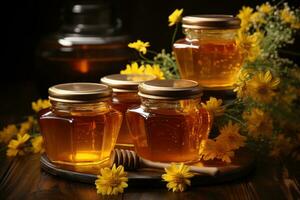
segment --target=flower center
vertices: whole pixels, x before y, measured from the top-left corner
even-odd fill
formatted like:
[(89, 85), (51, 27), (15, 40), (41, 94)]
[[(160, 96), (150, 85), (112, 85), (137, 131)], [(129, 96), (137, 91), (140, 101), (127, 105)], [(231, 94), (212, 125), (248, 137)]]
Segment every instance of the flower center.
[(110, 181), (109, 182), (110, 186), (112, 187), (116, 187), (120, 184), (120, 180), (116, 177), (111, 177)]

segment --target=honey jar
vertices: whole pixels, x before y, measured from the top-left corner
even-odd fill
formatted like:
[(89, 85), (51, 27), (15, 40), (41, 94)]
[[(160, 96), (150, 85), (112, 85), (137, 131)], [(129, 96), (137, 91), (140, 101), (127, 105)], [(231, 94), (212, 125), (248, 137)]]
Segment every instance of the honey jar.
[[(137, 74), (127, 74), (129, 75), (121, 74), (112, 74), (114, 75), (109, 75), (102, 78), (101, 82), (112, 87), (113, 92), (112, 103), (112, 107), (121, 112), (125, 116), (127, 109), (140, 105), (140, 99), (138, 95), (138, 85), (144, 81), (153, 80), (157, 77), (153, 75)], [(133, 142), (130, 134), (128, 128), (127, 124), (125, 120), (123, 120), (117, 141), (116, 148), (120, 148), (131, 149), (133, 148)]]
[(191, 162), (199, 160), (199, 150), (200, 144), (203, 139), (207, 139), (211, 126), (211, 117), (208, 111), (201, 107), (200, 103), (202, 90), (196, 81), (186, 80), (154, 80), (145, 82), (139, 85), (139, 92), (138, 94), (141, 98), (141, 106), (127, 110), (126, 118), (137, 154), (147, 160), (163, 162)]
[(182, 18), (182, 26), (185, 38), (180, 39), (173, 44), (173, 48), (181, 77), (181, 78), (195, 80), (206, 90), (212, 89), (230, 89), (236, 81), (238, 73), (243, 63), (243, 55), (236, 42), (236, 35), (240, 25), (240, 21), (238, 18), (228, 15), (197, 15), (193, 16), (187, 16)]
[(109, 160), (110, 154), (114, 147), (122, 121), (122, 114), (111, 107), (110, 102), (112, 91), (108, 86), (102, 84), (92, 83), (67, 83), (53, 86), (49, 88), (49, 98), (52, 106), (48, 109), (42, 111), (39, 117), (40, 128), (45, 141), (45, 146), (46, 154), (51, 162), (59, 164), (76, 166), (81, 165), (97, 165), (102, 164)]

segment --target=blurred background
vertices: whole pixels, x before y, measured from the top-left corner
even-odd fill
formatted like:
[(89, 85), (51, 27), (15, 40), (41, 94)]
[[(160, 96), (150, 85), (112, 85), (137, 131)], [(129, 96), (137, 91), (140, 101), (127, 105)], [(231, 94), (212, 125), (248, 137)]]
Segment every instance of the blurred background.
[[(252, 0), (227, 1), (211, 0), (174, 0), (170, 1), (144, 0), (87, 0), (83, 1), (59, 0), (24, 0), (22, 1), (6, 1), (1, 7), (9, 12), (1, 12), (2, 39), (1, 72), (0, 124), (1, 128), (4, 124), (15, 122), (19, 117), (31, 113), (31, 102), (41, 98), (47, 98), (47, 88), (53, 84), (75, 80), (82, 81), (92, 80), (98, 82), (102, 75), (116, 73), (134, 58), (134, 52), (126, 47), (128, 42), (138, 39), (150, 42), (152, 49), (159, 51), (163, 48), (170, 51), (171, 47), (171, 36), (173, 32), (173, 27), (168, 27), (168, 16), (177, 8), (184, 8), (184, 15), (201, 14), (225, 14), (236, 15), (243, 5), (253, 6), (261, 4), (266, 1)], [(287, 49), (300, 53), (299, 34), (295, 44)], [(289, 0), (289, 6), (300, 7), (300, 0)], [(286, 54), (291, 58), (299, 64), (299, 56)], [(88, 36), (85, 41), (77, 37), (81, 35)], [(78, 48), (71, 47), (69, 42), (78, 44)], [(70, 62), (74, 56), (81, 57), (75, 61)], [(83, 51), (89, 51), (88, 56)], [(70, 59), (64, 61), (64, 56)], [(178, 38), (183, 37), (179, 33)], [(95, 6), (84, 6), (91, 4)], [(84, 5), (79, 7), (75, 5)]]

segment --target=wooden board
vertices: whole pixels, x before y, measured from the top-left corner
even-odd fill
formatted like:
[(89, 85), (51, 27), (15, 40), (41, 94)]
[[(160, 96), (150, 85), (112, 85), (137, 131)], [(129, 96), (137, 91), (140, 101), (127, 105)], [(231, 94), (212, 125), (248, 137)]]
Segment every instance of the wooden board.
[[(255, 160), (254, 155), (249, 151), (244, 149), (237, 152), (235, 157), (232, 163), (228, 164), (218, 161), (212, 161), (193, 164), (200, 166), (209, 166), (218, 167), (219, 171), (218, 175), (212, 176), (202, 174), (198, 174), (192, 179), (193, 185), (201, 185), (214, 184), (233, 180), (245, 176), (251, 172), (254, 168), (255, 164)], [(94, 184), (97, 177), (97, 172), (98, 170), (91, 173), (83, 172), (76, 172), (71, 169), (62, 169), (61, 166), (56, 165), (50, 162), (44, 154), (41, 158), (41, 168), (45, 171), (53, 175), (57, 176), (74, 181)], [(164, 170), (147, 168), (143, 168), (135, 171), (128, 171), (128, 177), (130, 185), (138, 186), (142, 187), (146, 185), (161, 186), (165, 186), (165, 183), (161, 181), (161, 176), (164, 172)]]

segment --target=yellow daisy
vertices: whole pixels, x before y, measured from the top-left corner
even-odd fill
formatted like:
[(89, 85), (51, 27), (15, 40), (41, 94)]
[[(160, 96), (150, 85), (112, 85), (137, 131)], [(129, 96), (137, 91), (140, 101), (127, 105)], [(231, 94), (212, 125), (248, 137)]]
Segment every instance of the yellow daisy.
[(144, 54), (148, 53), (147, 52), (147, 47), (151, 46), (150, 45), (149, 42), (144, 42), (140, 40), (135, 41), (137, 42), (130, 43), (129, 42), (128, 47), (135, 49), (138, 51), (143, 53)]
[(155, 64), (151, 66), (150, 64), (146, 64), (145, 70), (144, 72), (145, 74), (154, 75), (159, 79), (165, 79), (164, 76), (164, 74), (160, 68), (161, 67), (157, 64)]
[(259, 12), (256, 12), (252, 14), (250, 19), (252, 23), (253, 22), (255, 24), (262, 24), (266, 22), (264, 19), (264, 18), (263, 14)]
[(260, 43), (262, 36), (263, 35), (259, 32), (255, 32), (254, 34), (250, 35), (242, 31), (238, 31), (237, 39), (236, 40), (237, 44), (242, 51), (245, 56), (245, 59), (249, 60), (251, 62), (255, 61), (258, 56), (259, 56), (261, 52)]
[(233, 91), (237, 93), (237, 97), (240, 99), (241, 99), (247, 96), (247, 84), (246, 84), (250, 76), (248, 70), (241, 70), (239, 73), (238, 78), (235, 84), (235, 87)]
[(297, 21), (297, 18), (294, 13), (293, 10), (292, 12), (288, 6), (285, 6), (283, 10), (281, 10), (280, 15), (281, 19), (286, 23), (290, 24), (291, 26), (292, 27), (298, 29), (300, 28), (300, 23), (298, 19)]
[(251, 19), (251, 17), (253, 10), (251, 7), (247, 7), (243, 6), (241, 10), (240, 10), (238, 15), (237, 16), (241, 21), (241, 30), (247, 30), (247, 29), (249, 25), (249, 23)]
[(232, 124), (231, 120), (229, 123), (220, 129), (220, 134), (216, 139), (216, 140), (227, 144), (227, 146), (231, 149), (238, 149), (241, 147), (245, 146), (246, 137), (239, 134), (240, 126), (237, 124)]
[(261, 110), (257, 108), (253, 108), (250, 112), (245, 112), (243, 113), (243, 117), (246, 121), (248, 130), (250, 135), (255, 139), (256, 139), (260, 136), (271, 137), (272, 135), (273, 127), (273, 123), (271, 118), (268, 114)]
[(172, 26), (179, 22), (180, 22), (182, 13), (183, 13), (183, 9), (176, 9), (171, 15), (170, 14), (168, 18), (169, 24), (169, 26)]
[(225, 111), (225, 107), (223, 106), (221, 106), (223, 102), (222, 103), (222, 99), (217, 99), (214, 97), (210, 97), (210, 98), (207, 102), (206, 100), (206, 104), (202, 103), (201, 104), (204, 108), (210, 112), (213, 116), (219, 116), (223, 115), (223, 114)]
[(276, 89), (280, 82), (280, 78), (274, 78), (269, 70), (266, 72), (260, 72), (256, 74), (248, 81), (247, 88), (249, 94), (255, 101), (263, 103), (270, 103), (276, 94), (274, 90)]
[(17, 134), (17, 139), (13, 139), (9, 142), (7, 152), (6, 151), (7, 156), (9, 156), (24, 155), (26, 152), (26, 148), (25, 143), (29, 140), (30, 136), (31, 135), (26, 134), (22, 135)]
[(223, 162), (230, 163), (232, 158), (234, 157), (234, 152), (229, 147), (226, 143), (224, 143), (220, 140), (215, 141), (211, 139), (209, 139), (205, 141), (204, 140), (201, 144), (201, 148), (200, 155), (204, 160), (210, 160), (219, 159), (223, 161)]
[(115, 163), (112, 168), (113, 169), (111, 169), (107, 167), (100, 170), (100, 174), (95, 182), (98, 194), (107, 195), (116, 195), (119, 193), (123, 193), (124, 189), (124, 188), (128, 187), (127, 180), (128, 182), (127, 174), (124, 170), (124, 167), (120, 165), (121, 166), (116, 167)]
[(18, 130), (16, 126), (16, 125), (11, 124), (11, 125), (6, 126), (1, 132), (0, 130), (0, 144), (1, 142), (5, 143), (8, 143), (11, 139), (13, 136), (17, 134)]
[(260, 6), (259, 5), (258, 11), (264, 13), (265, 14), (269, 14), (271, 11), (272, 13), (273, 7), (267, 2), (265, 3)]
[(38, 112), (43, 109), (47, 108), (51, 106), (51, 104), (49, 100), (45, 100), (39, 99), (35, 102), (32, 102), (32, 109), (36, 112)]
[(33, 153), (43, 153), (45, 151), (43, 147), (43, 137), (41, 136), (36, 136), (38, 137), (33, 137), (35, 138), (31, 139), (32, 149)]
[(121, 72), (119, 73), (124, 74), (142, 74), (144, 73), (144, 69), (145, 69), (143, 65), (140, 67), (139, 67), (137, 62), (133, 62), (133, 63), (130, 64), (132, 65), (128, 64), (127, 63), (126, 68), (125, 70), (121, 70)]
[(185, 165), (182, 163), (178, 164), (174, 163), (171, 163), (171, 165), (169, 167), (165, 168), (166, 173), (162, 175), (162, 179), (167, 182), (167, 187), (168, 189), (173, 191), (174, 192), (183, 192), (186, 188), (186, 187), (191, 185), (191, 181), (189, 179), (193, 177), (194, 175), (193, 173), (189, 172), (189, 167)]

